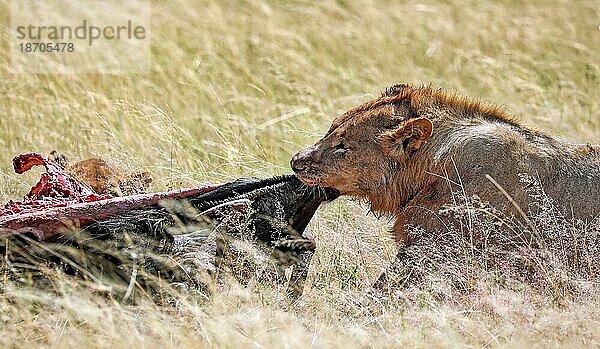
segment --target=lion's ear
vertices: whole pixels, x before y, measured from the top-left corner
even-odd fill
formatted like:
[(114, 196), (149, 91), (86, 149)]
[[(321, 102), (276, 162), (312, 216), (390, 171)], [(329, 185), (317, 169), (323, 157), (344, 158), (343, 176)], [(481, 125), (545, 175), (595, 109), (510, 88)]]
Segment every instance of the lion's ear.
[(411, 155), (414, 151), (418, 150), (431, 135), (432, 134), (433, 126), (430, 120), (425, 117), (418, 117), (420, 118), (411, 119), (400, 125), (397, 129), (385, 133), (381, 138), (381, 144), (384, 150), (388, 152), (391, 156), (398, 157), (405, 157)]

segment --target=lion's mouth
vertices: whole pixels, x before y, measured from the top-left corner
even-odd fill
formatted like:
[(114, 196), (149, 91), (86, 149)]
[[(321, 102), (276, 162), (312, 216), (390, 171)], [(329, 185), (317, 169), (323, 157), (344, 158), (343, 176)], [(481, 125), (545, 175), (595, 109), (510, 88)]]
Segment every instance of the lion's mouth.
[(338, 185), (333, 185), (325, 181), (322, 176), (320, 176), (307, 172), (300, 172), (295, 174), (297, 178), (299, 178), (305, 185), (313, 187), (318, 187), (332, 189), (338, 191), (342, 195), (348, 195), (349, 191), (342, 188)]
[(299, 172), (295, 173), (296, 177), (300, 179), (303, 183), (309, 186), (321, 186), (322, 180), (320, 176), (317, 176), (313, 174), (305, 172)]

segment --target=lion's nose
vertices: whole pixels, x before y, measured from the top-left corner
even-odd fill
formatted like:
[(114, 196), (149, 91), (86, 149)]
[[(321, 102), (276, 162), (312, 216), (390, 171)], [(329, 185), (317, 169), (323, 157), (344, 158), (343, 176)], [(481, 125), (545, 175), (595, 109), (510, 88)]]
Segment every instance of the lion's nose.
[(293, 171), (297, 173), (303, 171), (307, 168), (307, 164), (305, 160), (297, 154), (295, 155), (294, 155), (290, 162), (291, 167)]
[(297, 173), (300, 172), (304, 171), (307, 169), (310, 162), (309, 152), (306, 149), (299, 152), (295, 155), (292, 158), (290, 162), (291, 167), (293, 171)]

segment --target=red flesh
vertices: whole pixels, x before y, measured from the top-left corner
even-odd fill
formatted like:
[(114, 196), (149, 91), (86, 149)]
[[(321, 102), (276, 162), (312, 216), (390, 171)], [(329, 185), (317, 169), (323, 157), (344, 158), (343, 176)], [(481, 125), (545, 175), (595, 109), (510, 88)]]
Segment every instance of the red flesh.
[(74, 227), (84, 227), (92, 223), (105, 220), (125, 213), (129, 211), (158, 205), (160, 201), (183, 199), (204, 193), (217, 188), (221, 185), (207, 185), (194, 188), (174, 190), (165, 192), (133, 195), (114, 198), (109, 195), (98, 195), (77, 179), (67, 174), (58, 166), (49, 162), (41, 154), (27, 153), (13, 158), (14, 171), (20, 174), (26, 172), (34, 166), (45, 166), (46, 172), (41, 175), (40, 180), (20, 202), (9, 201), (0, 211), (0, 237), (25, 233), (34, 233), (40, 241), (46, 240), (61, 234), (64, 230)]

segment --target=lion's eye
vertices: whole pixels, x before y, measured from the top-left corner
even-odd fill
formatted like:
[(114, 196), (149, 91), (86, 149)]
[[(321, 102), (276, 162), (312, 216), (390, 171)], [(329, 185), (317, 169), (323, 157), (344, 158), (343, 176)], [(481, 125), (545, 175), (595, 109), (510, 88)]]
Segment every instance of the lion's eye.
[(397, 128), (400, 123), (398, 122), (396, 123), (392, 123), (384, 125), (383, 128), (387, 130), (392, 130)]
[(334, 147), (334, 154), (341, 154), (345, 153), (349, 150), (342, 142)]
[(392, 118), (388, 118), (383, 121), (384, 125), (383, 128), (387, 130), (392, 130), (397, 128), (405, 119), (405, 118), (399, 115), (394, 114)]

